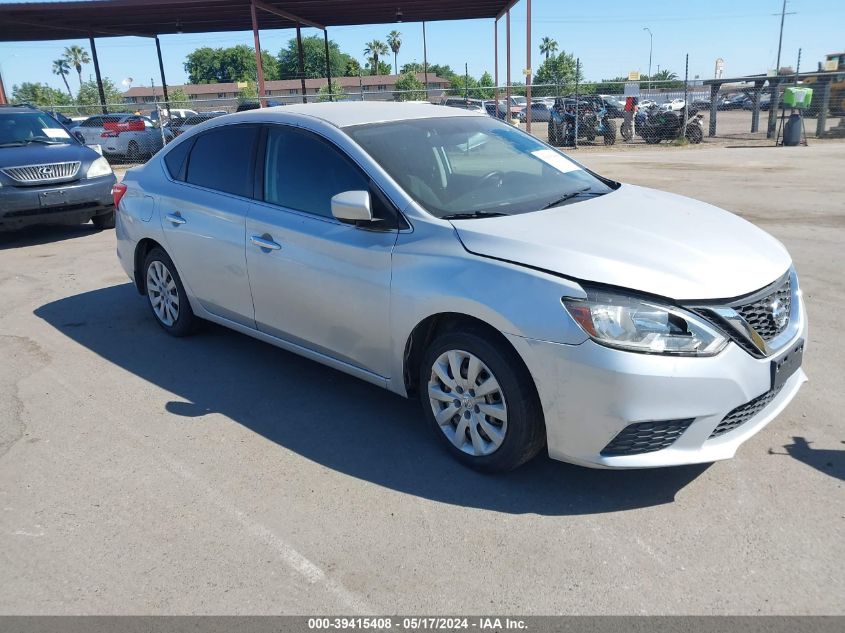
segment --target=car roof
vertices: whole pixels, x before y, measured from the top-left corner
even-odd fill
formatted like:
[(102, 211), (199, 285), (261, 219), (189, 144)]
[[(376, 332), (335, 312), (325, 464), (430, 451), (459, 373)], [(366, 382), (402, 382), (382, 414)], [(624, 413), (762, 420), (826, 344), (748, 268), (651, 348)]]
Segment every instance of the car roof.
[(358, 101), (356, 102), (331, 102), (289, 105), (281, 107), (266, 108), (242, 112), (232, 116), (232, 121), (236, 120), (244, 122), (260, 118), (265, 120), (278, 114), (281, 121), (285, 115), (295, 114), (315, 118), (340, 128), (374, 123), (391, 122), (414, 119), (465, 116), (488, 116), (484, 113), (428, 103), (371, 101)]

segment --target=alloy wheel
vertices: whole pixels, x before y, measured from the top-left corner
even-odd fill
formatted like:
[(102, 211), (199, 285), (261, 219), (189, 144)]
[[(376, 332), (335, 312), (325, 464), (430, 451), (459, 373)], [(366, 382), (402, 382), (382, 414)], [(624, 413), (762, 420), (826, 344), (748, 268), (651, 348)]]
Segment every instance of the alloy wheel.
[(507, 433), (507, 407), (502, 388), (490, 369), (474, 354), (459, 350), (449, 350), (440, 355), (433, 364), (428, 384), (429, 401), (436, 421), (442, 431), (455, 447), (470, 455), (477, 456), (490, 455), (502, 445)]
[(163, 262), (156, 260), (151, 262), (147, 270), (146, 283), (147, 293), (154, 312), (161, 323), (168, 327), (172, 327), (179, 318), (179, 298), (177, 285), (172, 274)]

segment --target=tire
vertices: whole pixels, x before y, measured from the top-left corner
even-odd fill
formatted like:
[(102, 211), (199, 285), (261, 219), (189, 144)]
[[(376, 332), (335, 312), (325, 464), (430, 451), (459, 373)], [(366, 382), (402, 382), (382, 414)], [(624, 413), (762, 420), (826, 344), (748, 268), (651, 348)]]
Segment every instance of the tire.
[[(186, 336), (194, 331), (198, 320), (193, 313), (182, 283), (175, 266), (171, 259), (162, 248), (154, 248), (146, 255), (143, 271), (144, 288), (151, 311), (158, 324), (169, 334), (176, 337)], [(166, 303), (160, 310), (155, 303), (155, 296), (165, 296)], [(160, 292), (158, 288), (163, 288), (167, 292)], [(151, 286), (155, 280), (157, 287)], [(173, 319), (173, 307), (176, 315)]]
[(687, 126), (686, 133), (686, 137), (689, 142), (695, 144), (701, 143), (703, 139), (703, 134), (702, 130), (700, 126), (696, 124), (692, 124)]
[(558, 134), (558, 126), (551, 120), (548, 125), (548, 140), (549, 144), (555, 146), (559, 146), (560, 142)]
[(104, 214), (93, 216), (91, 220), (96, 229), (100, 230), (109, 229), (115, 229), (115, 211), (113, 208), (112, 210)]
[[(495, 341), (483, 330), (446, 332), (438, 336), (426, 350), (420, 370), (419, 392), (425, 415), (431, 428), (454, 457), (471, 468), (486, 472), (503, 472), (511, 470), (535, 457), (545, 444), (545, 427), (542, 410), (533, 380), (524, 364), (515, 352), (504, 344)], [(477, 394), (475, 389), (490, 388), (492, 378), (493, 390), (485, 394)], [(454, 380), (452, 366), (457, 366), (461, 379)], [(470, 382), (471, 370), (476, 374), (475, 380)], [(442, 412), (455, 411), (451, 416)]]
[(604, 140), (604, 144), (608, 146), (615, 144), (617, 135), (617, 130), (615, 122), (609, 120), (605, 122)]
[(127, 149), (126, 157), (127, 161), (132, 162), (136, 162), (141, 160), (141, 155), (140, 148), (135, 140), (129, 142)]

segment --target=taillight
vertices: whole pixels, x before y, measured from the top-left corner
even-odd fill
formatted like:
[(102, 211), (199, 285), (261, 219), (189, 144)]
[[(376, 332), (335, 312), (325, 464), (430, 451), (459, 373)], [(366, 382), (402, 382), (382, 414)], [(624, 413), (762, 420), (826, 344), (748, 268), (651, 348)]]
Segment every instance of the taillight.
[(120, 201), (126, 192), (128, 187), (122, 183), (117, 183), (112, 186), (111, 193), (112, 194), (115, 208), (118, 209)]

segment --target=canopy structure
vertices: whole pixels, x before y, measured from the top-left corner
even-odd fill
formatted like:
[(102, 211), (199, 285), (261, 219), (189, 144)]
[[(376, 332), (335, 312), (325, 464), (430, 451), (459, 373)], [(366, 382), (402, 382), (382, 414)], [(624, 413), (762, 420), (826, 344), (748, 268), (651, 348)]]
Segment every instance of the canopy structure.
[[(507, 82), (510, 86), (510, 10), (519, 0), (83, 0), (67, 2), (28, 2), (0, 4), (0, 41), (30, 41), (89, 38), (102, 107), (106, 111), (95, 38), (126, 36), (150, 37), (155, 39), (165, 100), (168, 101), (167, 88), (158, 36), (163, 34), (206, 33), (252, 30), (254, 35), (259, 96), (265, 96), (259, 29), (296, 29), (304, 94), (304, 66), (301, 42), (301, 27), (323, 29), (326, 51), (326, 77), (331, 87), (327, 27), (352, 25), (421, 22), (423, 26), (424, 69), (427, 76), (427, 55), (425, 49), (425, 23), (432, 21), (478, 19), (494, 19), (494, 46), (498, 49), (498, 20), (506, 16)], [(531, 106), (531, 0), (524, 0), (527, 8), (526, 67), (527, 127), (530, 131)], [(498, 86), (498, 50), (495, 54), (495, 82)], [(6, 98), (0, 89), (0, 104)]]

